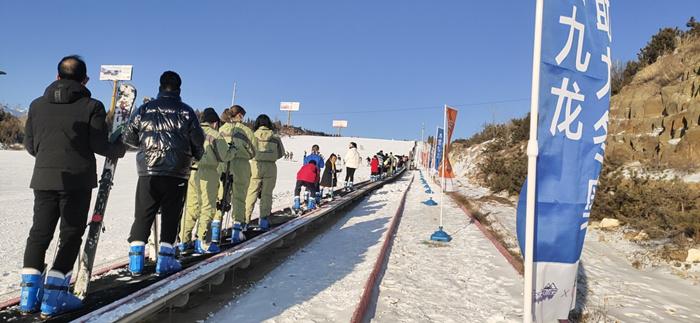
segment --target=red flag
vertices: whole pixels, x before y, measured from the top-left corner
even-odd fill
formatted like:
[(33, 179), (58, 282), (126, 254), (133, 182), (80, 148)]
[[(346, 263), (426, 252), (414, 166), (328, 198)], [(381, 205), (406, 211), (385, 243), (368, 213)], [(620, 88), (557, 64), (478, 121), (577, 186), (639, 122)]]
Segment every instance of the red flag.
[[(449, 151), (451, 140), (455, 126), (458, 111), (457, 109), (446, 106), (445, 114), (447, 130), (447, 135), (445, 143), (445, 148), (443, 154), (444, 162), (439, 167), (439, 171), (440, 176), (447, 178), (453, 178), (455, 177), (449, 158), (446, 157), (449, 156)], [(443, 174), (443, 164), (445, 169)]]

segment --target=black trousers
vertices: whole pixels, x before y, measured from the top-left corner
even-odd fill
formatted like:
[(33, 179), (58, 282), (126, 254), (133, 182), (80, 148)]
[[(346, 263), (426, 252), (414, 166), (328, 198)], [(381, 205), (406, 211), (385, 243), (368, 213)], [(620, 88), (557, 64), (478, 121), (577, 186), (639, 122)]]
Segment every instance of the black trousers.
[(91, 197), (91, 189), (84, 190), (58, 191), (35, 190), (33, 223), (27, 241), (24, 257), (24, 267), (37, 269), (42, 272), (44, 268), (46, 251), (53, 237), (59, 219), (61, 218), (58, 248), (52, 268), (65, 274), (72, 270), (80, 249), (82, 241), (82, 236), (86, 227)]
[(346, 173), (345, 182), (354, 182), (354, 176), (356, 169), (354, 168), (346, 167)]
[(129, 242), (138, 241), (147, 242), (151, 232), (151, 227), (159, 210), (161, 210), (161, 215), (160, 242), (174, 244), (177, 236), (180, 221), (184, 204), (187, 187), (187, 180), (179, 178), (166, 176), (141, 176), (138, 180), (136, 192), (135, 205), (135, 217), (128, 240)]
[(296, 197), (300, 195), (301, 189), (302, 186), (306, 188), (306, 190), (311, 194), (312, 198), (316, 193), (318, 191), (319, 185), (318, 183), (313, 183), (305, 181), (297, 180), (294, 193)]

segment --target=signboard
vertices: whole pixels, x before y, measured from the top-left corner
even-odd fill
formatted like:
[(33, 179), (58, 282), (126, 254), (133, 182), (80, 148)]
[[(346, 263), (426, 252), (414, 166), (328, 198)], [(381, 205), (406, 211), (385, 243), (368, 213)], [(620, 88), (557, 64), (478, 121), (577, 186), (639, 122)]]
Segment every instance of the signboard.
[(132, 74), (133, 65), (101, 65), (100, 70), (100, 74), (99, 79), (102, 80), (120, 81), (131, 80)]
[(337, 128), (347, 128), (348, 126), (348, 121), (346, 120), (333, 120), (332, 123), (332, 127)]
[(280, 102), (280, 110), (283, 111), (299, 111), (300, 109), (300, 102)]
[(439, 171), (442, 166), (443, 151), (444, 143), (444, 129), (439, 127), (437, 128), (437, 132), (436, 141), (437, 139), (436, 148), (435, 163), (434, 168)]

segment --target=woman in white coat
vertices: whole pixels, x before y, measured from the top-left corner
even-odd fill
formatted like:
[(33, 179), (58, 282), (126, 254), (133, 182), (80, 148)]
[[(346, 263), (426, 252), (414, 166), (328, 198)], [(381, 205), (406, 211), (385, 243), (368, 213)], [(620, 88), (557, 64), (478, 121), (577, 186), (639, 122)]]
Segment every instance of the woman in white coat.
[(355, 142), (351, 142), (348, 151), (345, 156), (346, 175), (345, 180), (345, 190), (352, 190), (353, 186), (355, 170), (361, 165), (362, 160), (357, 150), (357, 146)]

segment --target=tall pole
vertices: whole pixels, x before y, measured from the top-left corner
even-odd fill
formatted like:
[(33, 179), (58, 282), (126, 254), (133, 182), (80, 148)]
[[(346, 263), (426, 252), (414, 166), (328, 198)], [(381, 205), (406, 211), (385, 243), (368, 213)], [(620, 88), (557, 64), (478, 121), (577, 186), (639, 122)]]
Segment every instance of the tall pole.
[(237, 88), (237, 84), (234, 80), (232, 96), (231, 105), (232, 107), (235, 103), (236, 93)]
[(527, 147), (528, 165), (526, 207), (525, 253), (523, 304), (524, 302), (523, 323), (531, 323), (533, 318), (532, 298), (533, 294), (534, 240), (536, 184), (536, 179), (538, 148), (537, 136), (540, 75), (542, 31), (543, 10), (544, 0), (536, 0), (535, 27), (533, 53), (531, 99), (530, 136)]
[(290, 127), (291, 125), (291, 110), (289, 110), (288, 113), (288, 117), (287, 126)]
[[(442, 159), (442, 164), (441, 168), (442, 172), (441, 193), (440, 214), (440, 220), (439, 227), (442, 228), (443, 226), (443, 216), (445, 188), (445, 162), (446, 156), (445, 152), (446, 144), (446, 134), (447, 130), (446, 126), (447, 122), (447, 105), (444, 106), (443, 125), (443, 136)], [(438, 172), (438, 176), (440, 176), (440, 172)]]

